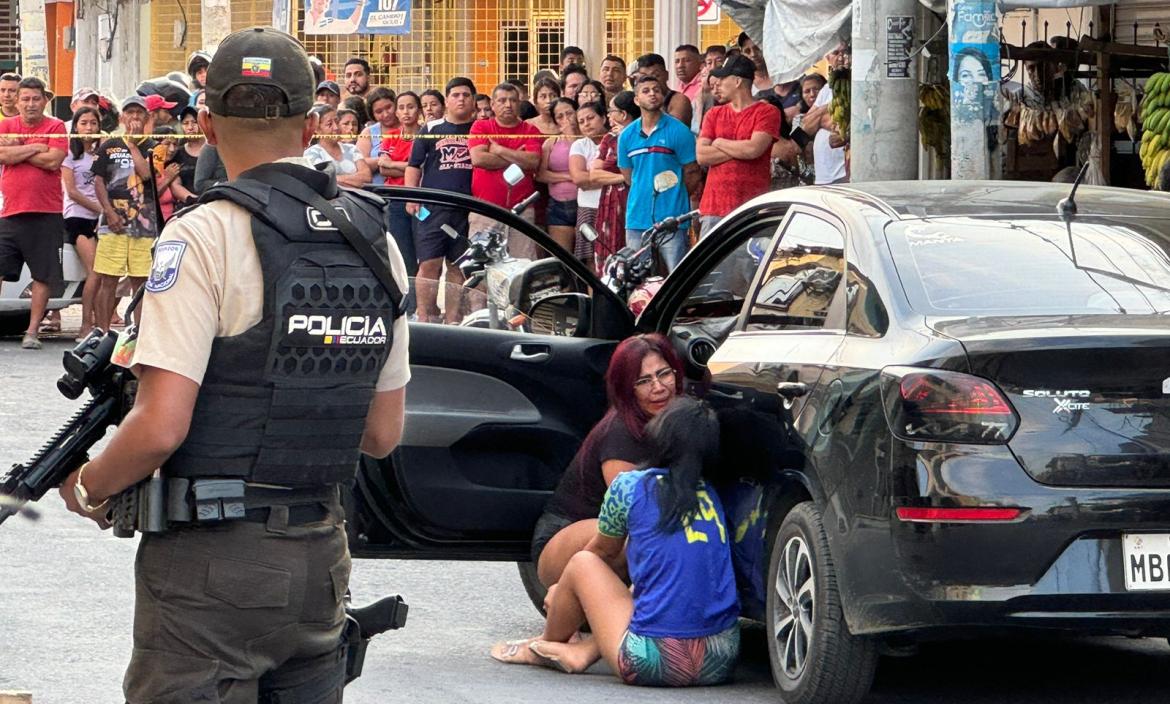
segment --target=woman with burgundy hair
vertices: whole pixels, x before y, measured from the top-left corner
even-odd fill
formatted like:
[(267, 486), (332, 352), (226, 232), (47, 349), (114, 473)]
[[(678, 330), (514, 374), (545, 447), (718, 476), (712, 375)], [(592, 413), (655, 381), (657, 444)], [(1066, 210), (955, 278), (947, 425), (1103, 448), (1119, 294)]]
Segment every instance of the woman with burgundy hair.
[(607, 489), (617, 475), (634, 468), (650, 456), (650, 446), (645, 433), (646, 424), (661, 412), (672, 399), (682, 394), (684, 388), (683, 363), (665, 337), (657, 333), (628, 338), (619, 344), (612, 355), (606, 374), (606, 386), (610, 409), (588, 435), (564, 474), (536, 525), (532, 542), (532, 556), (540, 580), (546, 587), (557, 583), (569, 559), (586, 546), (597, 532), (598, 514)]

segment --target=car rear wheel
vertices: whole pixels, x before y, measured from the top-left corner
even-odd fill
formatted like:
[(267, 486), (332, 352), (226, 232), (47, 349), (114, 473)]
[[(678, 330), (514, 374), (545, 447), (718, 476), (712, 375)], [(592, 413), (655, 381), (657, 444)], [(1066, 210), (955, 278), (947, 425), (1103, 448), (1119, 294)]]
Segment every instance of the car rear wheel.
[(528, 596), (534, 606), (541, 614), (545, 615), (544, 603), (548, 590), (540, 580), (537, 574), (537, 565), (532, 561), (517, 562), (517, 565), (521, 580)]
[(29, 321), (29, 313), (27, 312), (9, 313), (0, 315), (0, 336), (9, 336), (22, 334), (27, 330)]
[(769, 655), (774, 681), (782, 691), (785, 704), (851, 704), (863, 698), (872, 684), (877, 660), (877, 646), (872, 640), (850, 635), (842, 612), (835, 571), (819, 511), (813, 502), (803, 502), (795, 506), (783, 519), (771, 551), (768, 571), (767, 618)]

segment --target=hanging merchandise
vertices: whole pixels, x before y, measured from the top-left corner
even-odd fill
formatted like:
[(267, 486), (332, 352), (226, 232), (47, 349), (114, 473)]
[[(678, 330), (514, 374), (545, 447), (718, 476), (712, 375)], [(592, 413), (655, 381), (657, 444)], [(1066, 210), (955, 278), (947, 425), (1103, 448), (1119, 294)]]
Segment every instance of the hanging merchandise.
[(1145, 96), (1141, 105), (1140, 121), (1142, 128), (1142, 139), (1139, 153), (1145, 172), (1145, 183), (1152, 188), (1159, 187), (1157, 181), (1162, 168), (1170, 157), (1170, 73), (1155, 73), (1145, 83)]
[(1114, 114), (1114, 126), (1117, 131), (1126, 133), (1131, 141), (1136, 141), (1139, 131), (1138, 118), (1138, 101), (1136, 91), (1131, 89), (1127, 86), (1123, 86), (1117, 93)]
[(1004, 117), (1004, 125), (1018, 128), (1018, 141), (1021, 146), (1043, 141), (1056, 135), (1072, 145), (1089, 126), (1096, 113), (1093, 97), (1091, 93), (1074, 83), (1075, 88), (1070, 96), (1064, 96), (1041, 105), (1033, 105), (1020, 94), (1009, 96), (1011, 105)]
[(945, 160), (949, 158), (951, 136), (950, 131), (950, 105), (951, 101), (949, 84), (922, 84), (919, 88), (919, 127), (921, 143), (926, 148), (933, 150), (938, 157)]
[(832, 101), (830, 105), (830, 116), (840, 136), (847, 142), (849, 141), (851, 101), (851, 69), (839, 69), (830, 72), (829, 84), (832, 92)]

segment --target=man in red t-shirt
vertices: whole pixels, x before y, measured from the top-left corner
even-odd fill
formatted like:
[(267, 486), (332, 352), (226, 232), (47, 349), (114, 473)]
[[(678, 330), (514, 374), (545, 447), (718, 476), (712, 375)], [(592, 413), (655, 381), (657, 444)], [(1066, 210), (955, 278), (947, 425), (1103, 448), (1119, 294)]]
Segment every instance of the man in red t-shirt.
[(3, 205), (0, 209), (0, 282), (19, 280), (23, 266), (27, 264), (33, 281), (31, 289), (30, 324), (21, 344), (24, 349), (39, 349), (41, 345), (37, 338), (37, 329), (46, 309), (51, 286), (62, 279), (61, 253), (64, 233), (63, 202), (60, 168), (68, 147), (64, 122), (44, 115), (48, 97), (44, 83), (33, 76), (20, 81), (17, 102), (19, 115), (0, 120), (0, 135), (19, 134), (16, 138), (0, 137), (0, 192), (3, 196)]
[[(495, 118), (476, 121), (471, 127), (467, 143), (471, 154), (472, 168), (471, 192), (473, 196), (508, 209), (522, 201), (535, 191), (534, 175), (540, 163), (544, 137), (536, 126), (520, 120), (518, 113), (520, 98), (518, 88), (504, 82), (497, 86), (492, 92), (492, 106)], [(536, 243), (526, 236), (513, 236), (509, 233), (509, 250), (514, 257), (534, 259), (540, 255)], [(495, 223), (491, 218), (473, 213), (469, 218), (469, 233), (484, 231)], [(518, 183), (510, 188), (504, 178), (504, 170), (514, 164), (524, 170), (524, 178)], [(530, 207), (520, 216), (529, 222), (535, 221)]]
[(704, 116), (696, 153), (698, 163), (708, 168), (706, 184), (700, 204), (700, 234), (704, 237), (721, 218), (743, 203), (769, 189), (771, 173), (771, 147), (778, 140), (781, 120), (780, 110), (765, 101), (754, 102), (751, 93), (755, 71), (754, 63), (742, 55), (730, 58), (722, 67), (712, 70), (710, 75), (716, 77), (715, 94), (724, 103), (713, 108)]

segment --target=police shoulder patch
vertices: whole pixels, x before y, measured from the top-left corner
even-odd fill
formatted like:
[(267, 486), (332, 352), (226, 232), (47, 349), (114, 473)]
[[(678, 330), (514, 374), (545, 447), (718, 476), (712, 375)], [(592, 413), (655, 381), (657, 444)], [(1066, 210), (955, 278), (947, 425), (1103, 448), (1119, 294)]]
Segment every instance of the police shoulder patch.
[(175, 240), (169, 240), (157, 244), (154, 251), (152, 268), (145, 287), (148, 292), (157, 293), (165, 291), (172, 287), (178, 279), (181, 260), (187, 247), (187, 243)]

